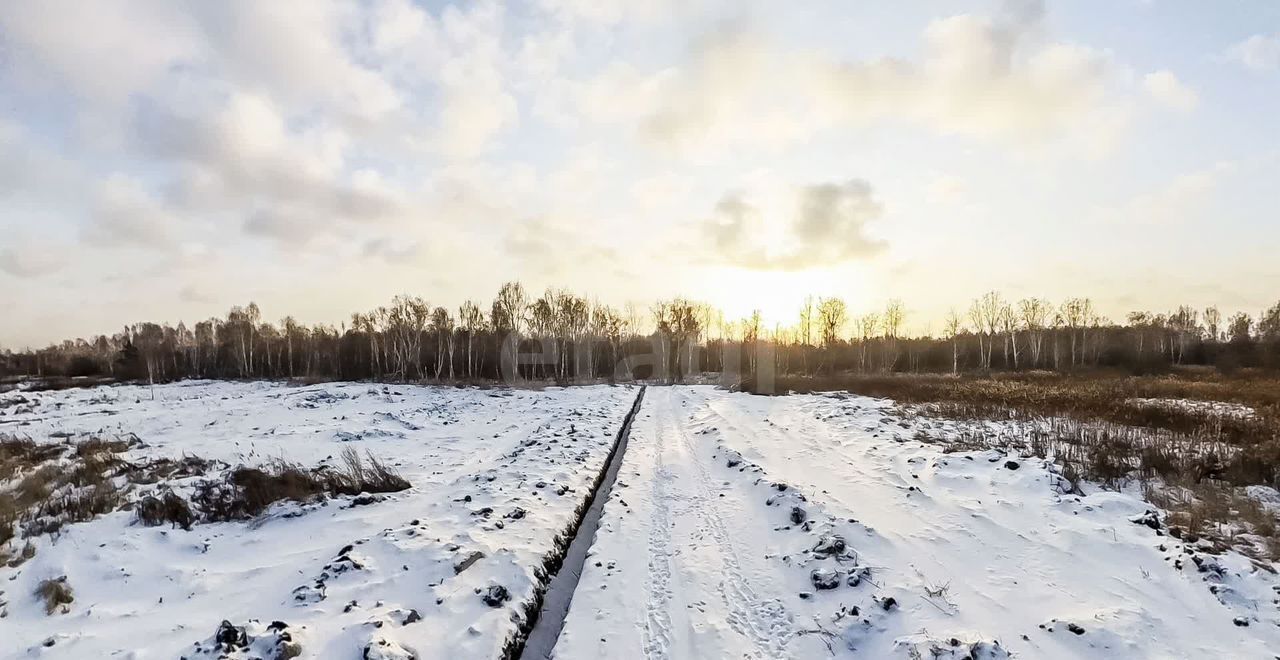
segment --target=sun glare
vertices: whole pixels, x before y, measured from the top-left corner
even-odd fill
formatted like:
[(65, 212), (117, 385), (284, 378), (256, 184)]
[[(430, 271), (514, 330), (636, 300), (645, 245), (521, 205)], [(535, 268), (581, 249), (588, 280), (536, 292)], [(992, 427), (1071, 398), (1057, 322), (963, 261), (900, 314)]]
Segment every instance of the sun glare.
[(800, 271), (766, 271), (724, 267), (719, 267), (708, 270), (695, 297), (716, 307), (723, 312), (727, 321), (746, 319), (755, 310), (759, 311), (767, 327), (797, 324), (800, 310), (807, 296), (819, 297), (838, 294), (853, 308), (857, 308), (869, 298), (860, 278), (849, 272), (847, 268), (817, 268)]

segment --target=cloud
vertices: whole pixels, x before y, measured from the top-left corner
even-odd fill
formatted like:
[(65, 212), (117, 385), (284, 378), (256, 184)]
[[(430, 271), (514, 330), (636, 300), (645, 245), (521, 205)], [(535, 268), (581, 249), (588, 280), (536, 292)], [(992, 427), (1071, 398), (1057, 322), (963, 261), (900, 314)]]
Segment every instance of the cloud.
[(0, 270), (13, 276), (21, 278), (32, 278), (55, 272), (62, 267), (63, 263), (51, 246), (35, 244), (28, 244), (15, 247), (8, 247), (0, 250)]
[(597, 77), (560, 87), (561, 104), (592, 120), (607, 123), (632, 122), (644, 142), (667, 149), (775, 148), (803, 143), (830, 128), (862, 127), (879, 122), (906, 122), (943, 134), (958, 134), (1031, 145), (1085, 136), (1114, 135), (1114, 126), (1128, 105), (1109, 53), (1077, 44), (1045, 40), (1044, 5), (1039, 2), (1010, 3), (999, 18), (962, 14), (932, 21), (921, 33), (921, 54), (914, 58), (893, 57), (842, 59), (804, 45), (788, 45), (737, 22), (720, 26), (698, 39), (684, 62), (645, 73), (622, 63), (605, 68)]
[(378, 222), (402, 217), (411, 205), (409, 198), (373, 168), (351, 169), (347, 157), (350, 139), (344, 130), (323, 122), (295, 128), (268, 98), (251, 94), (234, 94), (220, 105), (186, 114), (157, 109), (143, 113), (136, 128), (139, 146), (153, 161), (170, 163), (177, 175), (167, 188), (172, 204), (186, 213), (210, 215), (241, 214), (247, 232), (298, 243), (348, 223)]
[(504, 5), (490, 2), (468, 4), (465, 8), (446, 6), (437, 17), (404, 0), (383, 0), (376, 4), (370, 21), (373, 40), (372, 49), (391, 79), (410, 92), (430, 95), (435, 102), (430, 106), (434, 112), (414, 117), (411, 121), (428, 125), (412, 140), (427, 150), (452, 159), (474, 159), (492, 150), (503, 133), (519, 122), (518, 102), (510, 89), (514, 57), (503, 41), (505, 16)]
[(645, 2), (635, 2), (631, 0), (539, 0), (539, 4), (545, 11), (557, 15), (566, 20), (579, 21), (594, 25), (610, 26), (625, 22), (648, 22), (671, 14), (679, 10), (681, 3), (671, 0), (649, 0)]
[(610, 245), (598, 243), (564, 219), (544, 216), (536, 216), (517, 222), (505, 231), (502, 245), (506, 256), (514, 260), (532, 275), (545, 278), (562, 278), (572, 271), (583, 272), (601, 272), (616, 268), (621, 258), (620, 252)]
[(178, 4), (159, 0), (131, 2), (108, 1), (86, 4), (71, 0), (51, 0), (31, 3), (6, 3), (0, 7), (0, 33), (5, 36), (7, 54), (15, 55), (5, 65), (24, 85), (67, 91), (81, 98), (116, 106), (124, 104), (132, 94), (149, 88), (168, 73), (176, 62), (192, 60), (207, 52), (200, 42), (198, 26), (186, 16)]
[(420, 261), (425, 252), (422, 244), (415, 240), (397, 240), (387, 237), (380, 237), (366, 241), (361, 250), (362, 255), (367, 258), (381, 259), (394, 264), (414, 263)]
[(1229, 47), (1225, 56), (1230, 60), (1235, 61), (1252, 70), (1259, 71), (1272, 71), (1280, 69), (1280, 33), (1274, 34), (1257, 34), (1250, 37)]
[(244, 224), (244, 229), (247, 233), (274, 239), (285, 245), (296, 247), (306, 245), (322, 233), (323, 225), (317, 222), (310, 216), (298, 209), (284, 206), (260, 209), (249, 215)]
[(1143, 87), (1154, 99), (1171, 108), (1185, 112), (1193, 110), (1198, 104), (1199, 100), (1198, 94), (1192, 89), (1183, 84), (1173, 73), (1167, 70), (1162, 70), (1145, 75), (1143, 79)]
[(704, 224), (704, 231), (710, 236), (717, 251), (723, 254), (740, 251), (747, 241), (750, 227), (758, 223), (759, 211), (745, 199), (743, 193), (734, 191), (726, 194), (717, 202), (711, 219)]
[[(1037, 43), (1033, 38), (1038, 24), (1021, 22), (1003, 23), (972, 15), (959, 15), (932, 22), (924, 32), (924, 55), (919, 62), (890, 59), (837, 64), (823, 72), (835, 101), (841, 103), (846, 119), (862, 122), (900, 115), (941, 132), (1035, 142), (1055, 138), (1085, 127), (1113, 101), (1107, 95), (1111, 68), (1107, 54), (1081, 45), (1066, 43)], [(1039, 13), (1022, 14), (1024, 20), (1038, 19)]]
[[(94, 144), (110, 149), (107, 168), (137, 182), (130, 190), (106, 189), (94, 201), (83, 235), (100, 242), (164, 245), (162, 213), (178, 214), (204, 224), (240, 226), (253, 235), (279, 237), (332, 232), (344, 223), (403, 220), (416, 203), (405, 182), (386, 173), (423, 159), (421, 135), (431, 150), (451, 158), (472, 157), (490, 148), (496, 135), (517, 121), (516, 100), (506, 92), (501, 4), (485, 3), (440, 10), (437, 18), (408, 1), (380, 0), (367, 6), (320, 0), (299, 8), (241, 0), (183, 7), (153, 0), (99, 3), (91, 7), (53, 0), (47, 3), (0, 6), (0, 30), (14, 56), (0, 60), (0, 75), (30, 97), (67, 95), (68, 120), (83, 133), (58, 140), (78, 164), (101, 160)], [(30, 151), (6, 150), (0, 158), (0, 173), (27, 171)], [(0, 193), (10, 184), (29, 193), (36, 188), (31, 175), (2, 177)], [(15, 141), (7, 125), (0, 125), (0, 144)], [(430, 57), (410, 59), (410, 52), (430, 51)], [(103, 175), (86, 172), (84, 178), (94, 182)]]
[(59, 155), (48, 147), (35, 141), (27, 130), (13, 121), (0, 116), (0, 199), (12, 196), (37, 198), (42, 197), (60, 198), (66, 189), (82, 185), (83, 174), (79, 165)]
[(139, 181), (122, 175), (115, 175), (100, 184), (92, 211), (93, 217), (84, 234), (85, 240), (99, 244), (131, 244), (158, 247), (165, 247), (173, 244), (178, 222), (177, 218), (151, 196)]
[(875, 199), (871, 185), (863, 179), (852, 179), (842, 183), (826, 183), (803, 186), (791, 192), (789, 201), (790, 211), (785, 221), (774, 223), (741, 192), (726, 193), (715, 206), (712, 217), (702, 223), (702, 230), (713, 246), (718, 259), (738, 266), (766, 270), (796, 270), (836, 264), (877, 255), (887, 247), (886, 243), (871, 236), (866, 225), (883, 217), (884, 206)]
[(187, 284), (182, 287), (179, 292), (179, 297), (183, 302), (208, 304), (215, 302), (218, 298), (203, 288), (192, 284)]
[(1098, 208), (1094, 213), (1096, 219), (1103, 222), (1123, 224), (1174, 224), (1202, 219), (1210, 207), (1214, 194), (1223, 177), (1235, 170), (1235, 165), (1228, 162), (1221, 162), (1204, 169), (1179, 176), (1149, 191), (1134, 196), (1119, 206)]
[[(845, 158), (877, 158), (902, 145), (882, 179), (902, 186), (903, 172), (924, 172), (916, 185), (929, 201), (959, 199), (964, 186), (930, 174), (964, 161), (998, 169), (1000, 162), (969, 151), (968, 139), (929, 141), (929, 135), (959, 135), (1021, 150), (1112, 144), (1134, 112), (1151, 110), (1144, 87), (1111, 52), (1072, 42), (1051, 28), (1042, 1), (1005, 2), (998, 12), (939, 17), (899, 31), (896, 21), (873, 40), (850, 42), (846, 27), (867, 17), (842, 3), (778, 21), (769, 3), (549, 0), (532, 3), (315, 0), (299, 6), (244, 0), (202, 3), (155, 0), (0, 2), (0, 79), (6, 92), (0, 134), (0, 269), (26, 278), (64, 268), (46, 281), (69, 295), (128, 247), (131, 264), (108, 289), (173, 297), (181, 283), (202, 284), (200, 299), (236, 300), (256, 286), (323, 313), (338, 301), (305, 294), (322, 283), (350, 279), (350, 297), (381, 295), (387, 278), (401, 274), (427, 287), (420, 263), (440, 273), (441, 295), (475, 295), (476, 282), (501, 275), (480, 254), (503, 260), (510, 277), (556, 273), (561, 283), (596, 277), (627, 259), (654, 276), (620, 281), (629, 290), (679, 285), (681, 259), (664, 248), (687, 237), (681, 223), (728, 189), (694, 243), (721, 261), (772, 270), (870, 258), (886, 249), (875, 230), (886, 215), (869, 184), (837, 182), (790, 188), (738, 175), (761, 166), (756, 150), (781, 152), (769, 165), (827, 182)], [(16, 242), (12, 231), (35, 227), (51, 247)], [(125, 321), (141, 308), (115, 304), (102, 322)], [(108, 291), (85, 283), (83, 295)]]

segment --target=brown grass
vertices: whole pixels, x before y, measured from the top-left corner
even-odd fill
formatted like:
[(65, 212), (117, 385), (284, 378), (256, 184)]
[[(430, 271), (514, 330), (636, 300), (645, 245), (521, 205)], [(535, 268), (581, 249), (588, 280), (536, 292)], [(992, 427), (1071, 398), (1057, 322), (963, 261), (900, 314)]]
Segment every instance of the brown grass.
[[(739, 388), (754, 393), (845, 391), (868, 396), (892, 399), (899, 403), (931, 403), (947, 405), (954, 412), (966, 417), (997, 418), (1039, 416), (1060, 416), (1193, 433), (1207, 426), (1227, 440), (1246, 444), (1261, 437), (1274, 437), (1280, 427), (1280, 378), (1255, 376), (1231, 378), (1198, 374), (1203, 380), (1187, 376), (1124, 377), (1103, 373), (1088, 375), (1061, 375), (1044, 371), (986, 376), (917, 375), (840, 375), (825, 377), (778, 377), (771, 392), (759, 392), (760, 386), (753, 381), (744, 381)], [(1142, 398), (1179, 398), (1199, 401), (1235, 403), (1254, 407), (1258, 414), (1252, 417), (1216, 414), (1189, 408), (1138, 405), (1131, 400)]]
[(149, 495), (141, 499), (138, 503), (136, 513), (138, 520), (148, 526), (155, 526), (168, 523), (188, 531), (197, 520), (186, 500), (170, 491), (166, 491), (159, 496)]
[[(1197, 479), (1220, 478), (1236, 485), (1280, 485), (1280, 379), (1259, 377), (1233, 378), (1206, 375), (1207, 380), (1195, 380), (1187, 376), (1147, 377), (1119, 377), (1107, 374), (1081, 375), (1027, 373), (982, 377), (929, 375), (841, 376), (822, 378), (780, 378), (776, 384), (778, 392), (845, 391), (894, 400), (929, 414), (952, 419), (1042, 421), (1057, 425), (1050, 434), (1069, 443), (1097, 448), (1112, 447), (1102, 457), (1117, 453), (1140, 459), (1139, 467), (1167, 477), (1170, 469)], [(1256, 414), (1246, 416), (1199, 408), (1147, 405), (1133, 400), (1142, 398), (1180, 398), (1201, 401), (1220, 401), (1252, 406)], [(1188, 460), (1171, 460), (1171, 450), (1189, 451)], [(1069, 420), (1077, 425), (1064, 428), (1061, 420)], [(750, 391), (755, 384), (745, 382), (742, 387)]]
[[(1251, 485), (1280, 486), (1280, 378), (1255, 374), (1228, 377), (1210, 372), (1188, 370), (1174, 375), (1137, 377), (1103, 373), (1072, 374), (1026, 373), (983, 376), (914, 375), (872, 376), (839, 375), (821, 378), (778, 378), (777, 392), (845, 391), (894, 400), (909, 411), (956, 420), (1003, 420), (1019, 422), (1017, 429), (998, 437), (981, 428), (963, 432), (949, 446), (949, 451), (996, 448), (1054, 459), (1074, 492), (1085, 479), (1113, 489), (1135, 481), (1142, 482), (1148, 501), (1169, 511), (1171, 522), (1195, 536), (1213, 540), (1223, 547), (1234, 545), (1244, 532), (1262, 537), (1264, 548), (1242, 547), (1256, 556), (1271, 556), (1280, 546), (1275, 515), (1248, 496), (1241, 487)], [(1254, 415), (1241, 415), (1210, 408), (1148, 405), (1133, 399), (1179, 399), (1240, 404), (1253, 407)], [(741, 388), (751, 392), (758, 387), (749, 381)]]
[(4, 547), (20, 533), (25, 538), (46, 534), (55, 534), (68, 524), (86, 521), (119, 508), (126, 483), (116, 481), (132, 467), (117, 454), (128, 448), (129, 441), (92, 438), (79, 442), (37, 443), (28, 438), (0, 434), (0, 482), (8, 482), (0, 490), (0, 547)]
[(69, 612), (69, 606), (74, 600), (73, 591), (67, 582), (66, 575), (55, 579), (46, 579), (40, 582), (34, 593), (37, 598), (44, 602), (46, 615), (51, 615), (60, 609), (64, 613)]
[(308, 470), (286, 460), (278, 460), (260, 468), (238, 467), (222, 480), (206, 480), (197, 485), (192, 501), (207, 521), (214, 522), (251, 519), (262, 514), (273, 504), (283, 501), (307, 502), (326, 496), (395, 492), (409, 488), (410, 484), (395, 472), (370, 454), (366, 454), (368, 462), (352, 449), (348, 448), (343, 455), (344, 466), (339, 468), (324, 467)]
[(410, 484), (394, 470), (380, 461), (370, 453), (366, 452), (367, 466), (358, 452), (348, 447), (342, 454), (344, 469), (333, 471), (328, 476), (330, 493), (352, 495), (366, 492), (371, 493), (397, 492), (409, 488)]
[(65, 448), (57, 444), (37, 443), (30, 439), (8, 435), (0, 434), (0, 481), (5, 481), (12, 478), (19, 471), (55, 458), (63, 453)]
[[(21, 551), (14, 551), (14, 539), (59, 533), (64, 527), (130, 506), (126, 494), (136, 484), (153, 484), (166, 479), (200, 476), (227, 464), (188, 456), (176, 460), (165, 458), (134, 464), (121, 457), (121, 453), (138, 443), (137, 438), (109, 439), (92, 437), (78, 442), (37, 443), (30, 439), (0, 434), (0, 564), (16, 565), (29, 558), (35, 547), (28, 541)], [(348, 447), (339, 466), (308, 469), (282, 459), (261, 467), (237, 467), (220, 479), (206, 479), (198, 483), (191, 503), (167, 488), (137, 500), (135, 514), (143, 525), (171, 524), (186, 530), (199, 521), (245, 520), (258, 516), (276, 502), (287, 500), (303, 502), (330, 496), (403, 491), (411, 486), (396, 471), (368, 453), (363, 457)]]

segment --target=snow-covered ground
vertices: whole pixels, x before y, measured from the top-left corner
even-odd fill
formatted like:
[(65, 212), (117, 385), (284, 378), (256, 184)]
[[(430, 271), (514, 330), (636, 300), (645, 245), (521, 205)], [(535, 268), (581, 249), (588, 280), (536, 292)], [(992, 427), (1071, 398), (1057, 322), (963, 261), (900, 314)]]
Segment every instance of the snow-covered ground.
[[(335, 462), (346, 447), (366, 450), (398, 469), (413, 487), (358, 507), (351, 498), (335, 498), (326, 504), (278, 506), (257, 522), (198, 524), (191, 530), (141, 526), (124, 510), (66, 528), (59, 538), (40, 537), (35, 557), (16, 568), (0, 568), (0, 657), (121, 658), (207, 657), (196, 652), (197, 641), (207, 649), (221, 621), (227, 620), (269, 645), (277, 636), (267, 628), (279, 620), (309, 658), (360, 658), (371, 643), (377, 658), (497, 658), (504, 640), (517, 629), (519, 604), (533, 592), (534, 572), (588, 494), (639, 388), (599, 387), (518, 391), (354, 384), (290, 387), (277, 384), (196, 382), (154, 388), (112, 387), (44, 393), (12, 392), (1, 396), (35, 401), (5, 408), (0, 430), (47, 442), (66, 434), (135, 435), (145, 444), (124, 454), (131, 461), (191, 455), (251, 466), (279, 457), (308, 466)], [(40, 580), (65, 575), (75, 597), (67, 613), (48, 616), (32, 594)], [(482, 597), (499, 584), (510, 598), (491, 607)], [(476, 552), (483, 556), (456, 574)]]
[(1213, 556), (1138, 523), (1149, 508), (1136, 496), (1091, 490), (1087, 496), (1064, 495), (1057, 473), (1042, 461), (990, 452), (945, 454), (942, 446), (912, 440), (923, 421), (898, 419), (890, 402), (845, 395), (760, 397), (701, 388), (650, 388), (631, 434), (630, 445), (555, 653), (562, 660), (603, 658), (962, 657), (1078, 658), (1273, 657), (1280, 645), (1274, 576), (1235, 554)]
[[(892, 402), (848, 395), (760, 397), (697, 386), (648, 388), (554, 654), (560, 660), (608, 658), (879, 658), (1274, 657), (1280, 646), (1277, 577), (1237, 554), (1216, 555), (1167, 535), (1137, 494), (1087, 490), (1084, 496), (1066, 494), (1062, 478), (1044, 461), (993, 451), (946, 453), (946, 441), (964, 430), (1016, 435), (1016, 427), (905, 416)], [(143, 443), (124, 454), (131, 461), (190, 455), (250, 466), (281, 457), (308, 466), (335, 463), (348, 446), (366, 450), (397, 468), (413, 487), (359, 504), (349, 496), (309, 505), (279, 505), (252, 522), (198, 524), (191, 530), (141, 526), (127, 510), (68, 526), (58, 538), (39, 537), (35, 557), (15, 568), (0, 567), (0, 658), (204, 658), (223, 619), (256, 639), (250, 651), (265, 655), (286, 631), (307, 659), (499, 658), (506, 640), (519, 628), (542, 562), (588, 495), (639, 388), (603, 386), (529, 391), (344, 384), (291, 387), (278, 384), (197, 382), (150, 388), (114, 387), (46, 393), (10, 392), (30, 402), (0, 407), (0, 430), (54, 443), (64, 436), (136, 434)], [(76, 597), (66, 613), (48, 615), (32, 593), (41, 580), (65, 576)], [(500, 584), (510, 598), (483, 598)], [(197, 476), (170, 485), (185, 493)]]

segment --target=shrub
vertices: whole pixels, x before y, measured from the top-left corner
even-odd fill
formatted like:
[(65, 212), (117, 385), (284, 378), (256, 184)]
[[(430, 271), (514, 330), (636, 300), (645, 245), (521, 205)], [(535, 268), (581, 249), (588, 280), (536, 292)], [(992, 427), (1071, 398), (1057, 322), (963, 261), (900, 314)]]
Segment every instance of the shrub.
[(190, 530), (192, 524), (196, 521), (195, 516), (186, 500), (170, 491), (165, 491), (161, 496), (150, 495), (145, 497), (138, 503), (137, 512), (137, 517), (139, 521), (148, 526), (155, 526), (165, 523), (170, 523), (185, 530)]
[(335, 494), (352, 495), (362, 493), (373, 493), (396, 492), (409, 488), (410, 484), (393, 470), (381, 462), (370, 453), (365, 453), (369, 463), (367, 467), (358, 452), (351, 448), (347, 448), (342, 456), (345, 469), (333, 470), (326, 474), (328, 481), (328, 490)]
[(12, 482), (0, 490), (0, 547), (13, 540), (20, 530), (24, 537), (59, 532), (66, 524), (85, 521), (117, 509), (121, 502), (121, 489), (115, 480), (130, 466), (115, 454), (128, 446), (124, 441), (94, 438), (78, 443), (36, 443), (29, 439), (0, 434), (0, 481)]
[(46, 579), (40, 582), (34, 593), (44, 603), (46, 615), (51, 615), (61, 607), (64, 613), (70, 609), (66, 607), (74, 601), (73, 591), (67, 582), (66, 575), (55, 579)]
[(307, 470), (294, 463), (278, 460), (260, 468), (238, 467), (222, 480), (205, 480), (197, 484), (192, 500), (208, 522), (221, 522), (254, 518), (266, 511), (272, 504), (282, 501), (306, 502), (323, 496), (353, 495), (365, 492), (396, 492), (410, 487), (409, 482), (370, 454), (366, 454), (368, 463), (349, 447), (343, 454), (344, 467)]

